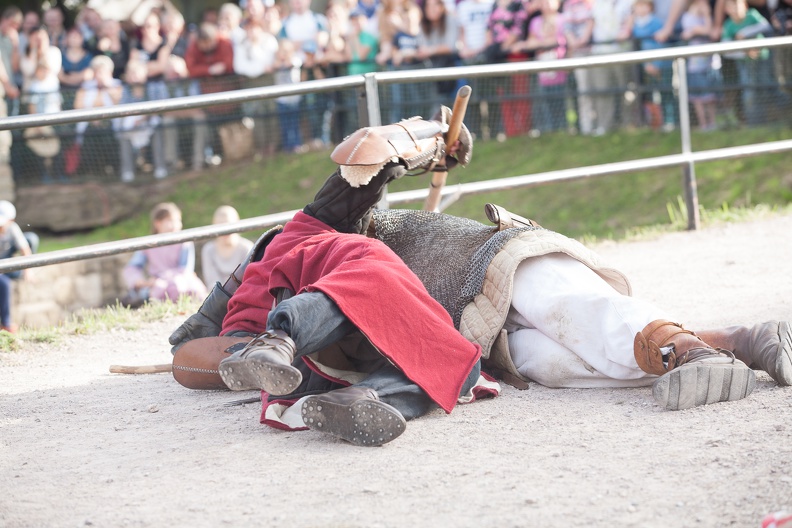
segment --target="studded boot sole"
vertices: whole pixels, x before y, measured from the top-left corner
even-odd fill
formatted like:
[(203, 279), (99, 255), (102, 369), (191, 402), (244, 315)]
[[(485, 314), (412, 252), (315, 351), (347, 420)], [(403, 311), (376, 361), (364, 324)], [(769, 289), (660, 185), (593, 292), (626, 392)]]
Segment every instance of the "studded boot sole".
[(380, 446), (395, 439), (406, 430), (406, 421), (396, 409), (385, 403), (375, 400), (362, 399), (350, 404), (341, 404), (324, 400), (319, 396), (311, 396), (305, 400), (302, 406), (302, 416), (306, 426), (313, 430), (331, 434), (352, 443), (363, 446)]
[(745, 398), (754, 390), (756, 382), (755, 373), (740, 361), (733, 364), (694, 362), (683, 365), (672, 370), (663, 375), (654, 382), (652, 391), (655, 401), (662, 406), (669, 410), (679, 410), (722, 401), (733, 401)]
[(230, 389), (235, 391), (259, 389), (273, 395), (286, 395), (296, 390), (302, 382), (302, 373), (293, 366), (273, 363), (254, 355), (237, 359), (232, 357), (225, 360), (220, 364), (219, 373), (225, 383)]

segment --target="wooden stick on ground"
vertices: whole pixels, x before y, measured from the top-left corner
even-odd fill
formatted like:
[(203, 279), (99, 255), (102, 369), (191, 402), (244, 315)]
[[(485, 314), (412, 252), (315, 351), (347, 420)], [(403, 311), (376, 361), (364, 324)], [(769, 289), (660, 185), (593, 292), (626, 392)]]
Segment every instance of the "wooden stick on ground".
[[(472, 89), (469, 85), (464, 85), (458, 91), (454, 103), (452, 111), (452, 116), (448, 131), (445, 140), (448, 148), (450, 149), (458, 139)], [(428, 193), (423, 210), (439, 212), (439, 206), (442, 188), (445, 184), (447, 176), (447, 172), (434, 172)], [(445, 159), (440, 161), (445, 164)]]
[(147, 365), (137, 366), (113, 365), (108, 368), (111, 373), (131, 374), (143, 374), (172, 372), (172, 364)]

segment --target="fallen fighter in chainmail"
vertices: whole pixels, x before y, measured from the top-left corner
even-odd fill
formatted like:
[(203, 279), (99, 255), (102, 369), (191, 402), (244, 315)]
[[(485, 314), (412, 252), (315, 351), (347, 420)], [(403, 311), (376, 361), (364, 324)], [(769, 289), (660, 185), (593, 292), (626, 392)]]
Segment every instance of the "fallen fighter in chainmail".
[[(480, 347), (485, 370), (517, 386), (530, 380), (552, 387), (629, 387), (653, 385), (652, 394), (659, 404), (672, 410), (747, 397), (755, 387), (754, 369), (764, 370), (780, 385), (792, 385), (792, 335), (788, 322), (772, 322), (692, 333), (658, 308), (631, 296), (629, 280), (579, 243), (490, 204), (486, 212), (495, 227), (448, 215), (419, 211), (373, 209), (388, 182), (409, 170), (435, 165), (442, 142), (443, 120), (406, 122), (358, 131), (337, 148), (332, 157), (340, 166), (308, 206), (290, 222), (263, 235), (247, 259), (224, 285), (217, 284), (199, 311), (170, 336), (175, 353), (200, 354), (219, 347), (225, 351), (218, 370), (229, 389), (263, 389), (269, 402), (300, 400), (298, 405), (265, 405), (262, 421), (279, 427), (316, 429), (362, 445), (380, 445), (402, 434), (406, 421), (426, 413), (436, 403), (449, 412), (456, 400), (474, 399), (476, 387), (486, 386), (474, 363)], [(370, 263), (351, 246), (318, 255), (329, 274), (305, 281), (305, 270), (283, 270), (283, 254), (304, 256), (306, 240), (314, 236), (340, 238), (340, 234), (383, 243), (398, 259)], [(413, 274), (419, 278), (431, 298), (411, 297), (403, 307), (392, 292), (404, 288), (414, 289)], [(416, 163), (419, 140), (436, 154)], [(461, 348), (449, 326), (455, 327), (476, 349)], [(466, 163), (471, 150), (467, 134), (457, 158)], [(382, 340), (382, 330), (398, 332), (404, 339)], [(292, 232), (309, 225), (307, 239)], [(341, 278), (342, 288), (332, 280), (327, 287), (327, 276)], [(450, 319), (437, 316), (436, 302)], [(411, 139), (401, 143), (403, 128)], [(310, 244), (311, 251), (328, 249)], [(358, 378), (341, 375), (358, 371)], [(429, 305), (430, 319), (423, 316)]]

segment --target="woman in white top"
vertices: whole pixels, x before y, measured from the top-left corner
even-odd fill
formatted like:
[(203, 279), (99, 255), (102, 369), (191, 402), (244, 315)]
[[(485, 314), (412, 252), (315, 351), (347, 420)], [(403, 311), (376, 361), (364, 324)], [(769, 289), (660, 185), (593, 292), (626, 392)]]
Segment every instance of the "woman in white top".
[[(239, 263), (243, 261), (253, 246), (253, 242), (242, 237), (238, 233), (227, 234), (210, 241), (204, 245), (201, 251), (201, 258), (202, 276), (205, 284), (212, 285), (218, 282), (223, 283), (235, 269)], [(233, 207), (225, 205), (218, 207), (213, 216), (213, 224), (220, 224), (240, 221), (239, 214)]]
[(49, 37), (44, 27), (37, 27), (30, 32), (27, 47), (20, 61), (20, 69), (23, 75), (23, 91), (27, 95), (28, 113), (52, 113), (61, 111), (60, 82), (58, 78), (61, 69), (62, 61), (61, 51), (56, 47), (50, 45)]

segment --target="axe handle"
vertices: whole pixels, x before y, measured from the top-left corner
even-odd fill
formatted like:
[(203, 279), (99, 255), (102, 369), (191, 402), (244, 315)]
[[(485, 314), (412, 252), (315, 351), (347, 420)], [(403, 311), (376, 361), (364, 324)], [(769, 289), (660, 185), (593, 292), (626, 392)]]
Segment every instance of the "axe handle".
[[(450, 149), (458, 139), (472, 89), (469, 85), (464, 85), (458, 91), (454, 103), (452, 111), (452, 116), (446, 136), (446, 146)], [(442, 188), (445, 184), (447, 176), (447, 171), (435, 172), (432, 177), (429, 192), (424, 205), (424, 210), (431, 211), (437, 211), (440, 201)]]
[(172, 372), (172, 363), (167, 364), (149, 365), (137, 366), (111, 365), (108, 370), (112, 373), (131, 374), (143, 374)]

